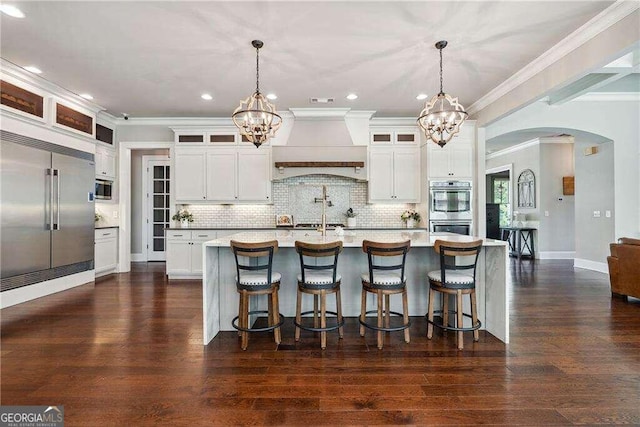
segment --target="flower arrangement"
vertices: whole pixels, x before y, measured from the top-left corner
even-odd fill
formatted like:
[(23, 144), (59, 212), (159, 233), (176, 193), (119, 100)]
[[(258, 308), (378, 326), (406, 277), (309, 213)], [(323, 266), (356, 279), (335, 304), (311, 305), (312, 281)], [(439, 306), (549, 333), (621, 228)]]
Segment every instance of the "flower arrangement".
[(94, 220), (95, 222), (99, 222), (103, 217), (100, 213), (96, 212), (95, 215)]
[(194, 220), (193, 216), (188, 210), (184, 209), (180, 209), (177, 213), (172, 216), (172, 220), (179, 221), (183, 222), (181, 221), (193, 222)]
[(419, 213), (415, 210), (413, 209), (412, 209), (404, 211), (401, 215), (401, 217), (402, 221), (406, 223), (409, 220), (413, 220), (417, 223), (419, 223), (421, 219), (421, 217)]
[(355, 218), (357, 215), (358, 214), (354, 212), (352, 208), (348, 208), (348, 209), (344, 215), (348, 218)]

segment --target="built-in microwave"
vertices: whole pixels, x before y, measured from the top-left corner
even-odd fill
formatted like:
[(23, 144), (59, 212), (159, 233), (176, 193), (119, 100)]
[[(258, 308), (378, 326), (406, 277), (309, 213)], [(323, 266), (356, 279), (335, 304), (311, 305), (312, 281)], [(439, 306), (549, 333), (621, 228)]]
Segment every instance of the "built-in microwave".
[(95, 198), (101, 200), (111, 200), (112, 198), (113, 181), (104, 180), (100, 179), (95, 179)]

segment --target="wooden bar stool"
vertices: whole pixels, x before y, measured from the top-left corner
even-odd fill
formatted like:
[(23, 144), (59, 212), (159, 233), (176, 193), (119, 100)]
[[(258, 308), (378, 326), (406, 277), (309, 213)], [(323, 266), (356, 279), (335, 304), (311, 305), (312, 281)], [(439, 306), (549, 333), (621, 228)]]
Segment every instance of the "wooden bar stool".
[[(343, 245), (341, 241), (319, 244), (315, 244), (296, 241), (295, 246), (300, 258), (300, 266), (301, 272), (297, 277), (298, 283), (295, 326), (295, 342), (299, 341), (301, 329), (321, 333), (321, 348), (326, 349), (327, 331), (339, 330), (339, 338), (343, 339), (343, 330), (344, 320), (342, 315), (340, 290), (341, 278), (337, 273), (338, 256), (343, 249)], [(314, 296), (314, 311), (301, 312), (302, 294), (310, 294)], [(336, 299), (336, 312), (326, 310), (326, 294), (335, 293)], [(313, 313), (314, 321), (314, 326), (312, 327), (302, 325), (302, 316)], [(336, 316), (336, 325), (327, 326), (327, 313)], [(320, 311), (318, 314), (318, 298), (320, 303)], [(320, 262), (323, 257), (327, 262)]]
[[(278, 241), (273, 241), (254, 243), (245, 243), (231, 240), (230, 245), (235, 257), (237, 272), (235, 279), (237, 289), (240, 295), (239, 310), (239, 315), (232, 320), (232, 326), (240, 332), (242, 350), (246, 350), (248, 343), (248, 332), (257, 332), (274, 331), (274, 337), (276, 344), (280, 344), (281, 340), (280, 326), (284, 323), (284, 318), (279, 312), (279, 306), (278, 293), (281, 277), (280, 273), (272, 271), (273, 255), (278, 249)], [(249, 311), (249, 297), (259, 295), (268, 295), (268, 310)], [(249, 315), (268, 314), (268, 327), (254, 328), (249, 325)]]
[[(361, 275), (362, 283), (362, 293), (360, 323), (360, 335), (365, 336), (365, 327), (377, 331), (377, 345), (379, 349), (383, 349), (383, 332), (390, 332), (404, 330), (404, 336), (406, 344), (410, 342), (409, 328), (411, 324), (408, 314), (405, 268), (406, 255), (410, 248), (410, 241), (391, 243), (374, 242), (365, 240), (362, 245), (363, 252), (367, 253), (369, 268), (369, 272)], [(390, 295), (402, 293), (403, 313), (394, 312), (390, 310)], [(366, 311), (366, 298), (367, 292), (377, 295), (377, 310)], [(390, 315), (403, 316), (403, 324), (397, 327), (391, 327)], [(377, 325), (372, 325), (366, 322), (366, 314), (377, 312)], [(401, 257), (400, 263), (391, 264), (382, 262), (387, 257)], [(385, 320), (383, 325), (383, 315)]]
[[(433, 326), (446, 330), (457, 331), (457, 345), (459, 350), (463, 350), (463, 331), (473, 331), (475, 341), (479, 341), (479, 334), (478, 330), (481, 326), (481, 322), (477, 318), (477, 310), (475, 290), (477, 261), (482, 245), (482, 239), (470, 242), (456, 242), (435, 240), (434, 249), (440, 258), (440, 269), (428, 273), (429, 284), (428, 319), (427, 338), (431, 340), (433, 333)], [(470, 295), (471, 309), (471, 315), (462, 312), (462, 296), (466, 294)], [(443, 293), (443, 309), (434, 312), (434, 302), (435, 292)], [(448, 295), (456, 295), (455, 310), (449, 311), (448, 306)], [(449, 313), (454, 313), (456, 317), (455, 326), (449, 326), (448, 317)], [(472, 318), (472, 325), (468, 327), (463, 327), (463, 317)], [(442, 323), (434, 323), (434, 314), (442, 314)]]

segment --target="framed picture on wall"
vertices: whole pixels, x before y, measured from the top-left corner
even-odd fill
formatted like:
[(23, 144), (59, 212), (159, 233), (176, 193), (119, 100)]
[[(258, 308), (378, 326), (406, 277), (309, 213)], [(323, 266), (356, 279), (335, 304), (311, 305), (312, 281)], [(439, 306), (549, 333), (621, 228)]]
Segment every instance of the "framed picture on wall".
[(517, 183), (518, 197), (518, 208), (535, 208), (535, 177), (534, 173), (530, 169), (526, 169), (519, 175)]

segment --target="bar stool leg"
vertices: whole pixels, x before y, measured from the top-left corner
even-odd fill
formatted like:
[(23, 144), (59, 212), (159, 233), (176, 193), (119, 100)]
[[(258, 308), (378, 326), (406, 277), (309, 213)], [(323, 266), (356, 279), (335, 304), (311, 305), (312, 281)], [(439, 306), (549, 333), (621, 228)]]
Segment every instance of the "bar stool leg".
[[(301, 324), (301, 307), (302, 293), (298, 287), (297, 292), (296, 313), (296, 322), (297, 324)], [(295, 341), (298, 342), (300, 338), (300, 329), (297, 325), (295, 328)]]
[[(321, 328), (326, 328), (326, 291), (321, 289), (320, 300), (321, 300), (320, 307), (320, 316)], [(327, 331), (321, 331), (321, 348), (324, 350), (326, 347), (327, 335)]]
[[(273, 288), (272, 288), (270, 293), (267, 294), (268, 310), (268, 326), (272, 326), (276, 323), (273, 323), (274, 319), (273, 312), (273, 297), (272, 299)], [(272, 332), (273, 332), (275, 336), (275, 328)]]
[[(382, 291), (378, 289), (377, 294), (377, 326), (382, 329), (383, 326), (383, 298)], [(383, 334), (381, 330), (378, 330), (377, 337), (378, 349), (383, 349)]]
[[(442, 293), (443, 305), (443, 325), (448, 327), (449, 323), (449, 311), (448, 307), (449, 299), (449, 294), (445, 293)], [(446, 333), (446, 329), (442, 331), (444, 331), (444, 333)]]
[(385, 297), (384, 309), (385, 315), (385, 326), (386, 328), (390, 328), (390, 296), (388, 293)]
[[(363, 287), (361, 295), (361, 313), (360, 318), (361, 322), (364, 322), (366, 318), (366, 296), (367, 292)], [(365, 335), (365, 328), (361, 323), (360, 328), (360, 336), (364, 337)]]
[[(242, 300), (242, 304), (241, 317), (242, 321), (241, 324), (243, 328), (248, 329), (249, 324), (248, 307), (249, 306), (248, 301), (249, 297), (246, 290), (242, 290), (241, 296)], [(246, 350), (248, 345), (248, 332), (244, 331), (242, 333), (242, 339), (241, 346), (242, 350)]]
[(427, 327), (427, 338), (431, 340), (433, 333), (433, 326), (431, 322), (433, 322), (434, 316), (434, 304), (435, 292), (430, 285), (429, 290), (428, 313), (428, 318), (429, 322)]
[[(470, 294), (471, 303), (472, 325), (474, 327), (476, 326), (477, 322), (477, 307), (475, 290), (472, 290)], [(473, 332), (474, 337), (474, 341), (479, 341), (479, 330), (475, 329)]]
[[(463, 327), (463, 320), (462, 299), (462, 295), (461, 290), (458, 290), (456, 294), (456, 311), (457, 319), (456, 324), (458, 328)], [(458, 349), (461, 350), (463, 349), (463, 331), (458, 331), (457, 335), (458, 341)]]
[[(279, 301), (278, 288), (274, 288), (270, 297), (272, 299), (273, 321), (273, 325), (277, 325), (280, 321), (279, 312)], [(274, 339), (276, 344), (280, 344), (281, 340), (281, 332), (279, 326), (274, 329)]]
[[(242, 315), (243, 311), (242, 312), (243, 304), (242, 294), (243, 293), (239, 292), (239, 296), (238, 313), (239, 313), (238, 326), (242, 327), (243, 317)], [(238, 330), (238, 337), (242, 337), (242, 331), (240, 330)]]
[[(337, 319), (338, 323), (342, 323), (343, 319), (341, 305), (341, 295), (340, 288), (339, 286), (336, 292), (336, 302), (337, 306), (336, 310), (337, 314)], [(343, 326), (339, 326), (339, 338), (342, 339), (344, 335), (343, 332)]]
[[(403, 290), (402, 294), (403, 310), (403, 320), (405, 325), (409, 323), (408, 306), (407, 292), (406, 287)], [(405, 328), (404, 331), (405, 341), (406, 343), (410, 343), (410, 332), (409, 328)]]
[(316, 294), (314, 294), (314, 328), (318, 328), (319, 327), (318, 316), (318, 295)]

